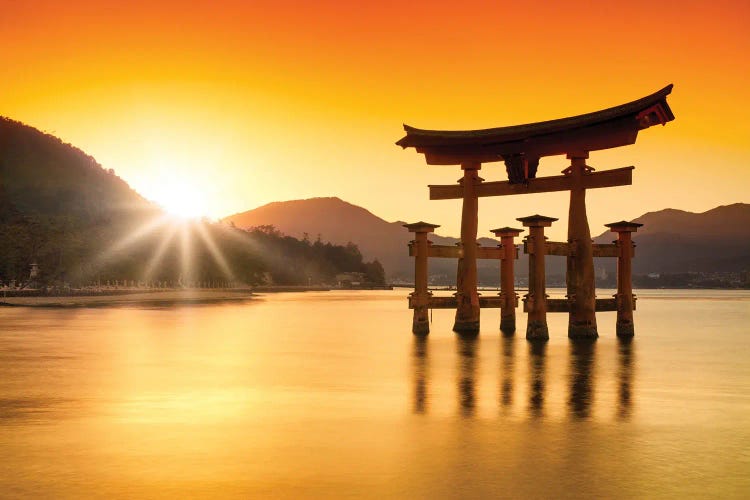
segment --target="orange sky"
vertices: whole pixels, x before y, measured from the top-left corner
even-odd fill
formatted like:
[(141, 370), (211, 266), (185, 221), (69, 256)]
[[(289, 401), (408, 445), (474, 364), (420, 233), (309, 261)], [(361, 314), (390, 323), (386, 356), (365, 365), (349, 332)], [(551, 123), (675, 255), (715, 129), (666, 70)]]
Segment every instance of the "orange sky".
[[(528, 2), (510, 1), (390, 2), (282, 1), (192, 2), (116, 1), (77, 2), (0, 0), (1, 75), (0, 114), (48, 131), (90, 153), (149, 198), (164, 202), (181, 190), (194, 193), (195, 204), (214, 218), (249, 209), (271, 201), (333, 195), (367, 208), (387, 220), (425, 220), (442, 225), (441, 233), (458, 235), (460, 201), (428, 201), (427, 184), (455, 182), (461, 174), (457, 166), (426, 166), (422, 156), (393, 145), (402, 135), (402, 123), (424, 128), (479, 128), (517, 124), (583, 113), (633, 100), (674, 82), (675, 89), (669, 101), (677, 119), (666, 126), (644, 130), (635, 146), (592, 153), (589, 164), (601, 170), (635, 164), (634, 186), (589, 191), (588, 201), (592, 234), (601, 232), (601, 224), (668, 207), (698, 211), (733, 202), (750, 202), (750, 91), (750, 5), (747, 1), (667, 2), (633, 0), (628, 2)], [(566, 193), (480, 200), (480, 236), (491, 228), (515, 223), (515, 218), (537, 212), (561, 218), (551, 235), (563, 236), (568, 197)], [(565, 165), (565, 158), (546, 158), (541, 162), (539, 175), (556, 175)], [(506, 179), (503, 164), (486, 164), (480, 174), (488, 181)]]

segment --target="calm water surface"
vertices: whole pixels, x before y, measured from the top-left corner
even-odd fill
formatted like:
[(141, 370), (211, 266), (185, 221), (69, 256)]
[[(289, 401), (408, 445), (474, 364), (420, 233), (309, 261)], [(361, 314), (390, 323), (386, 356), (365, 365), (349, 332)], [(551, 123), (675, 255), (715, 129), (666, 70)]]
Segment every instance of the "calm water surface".
[(620, 344), (614, 336), (614, 313), (599, 313), (600, 339), (594, 344), (573, 344), (566, 338), (566, 315), (550, 315), (551, 340), (543, 346), (529, 345), (523, 337), (526, 317), (520, 315), (518, 337), (505, 339), (498, 334), (499, 310), (483, 310), (482, 331), (477, 339), (462, 339), (451, 332), (452, 312), (435, 310), (430, 337), (420, 340), (410, 334), (411, 316), (403, 291), (269, 294), (249, 303), (154, 309), (0, 309), (0, 497), (70, 497), (247, 497), (570, 498), (740, 498), (750, 496), (750, 293), (722, 291), (640, 291), (634, 342)]

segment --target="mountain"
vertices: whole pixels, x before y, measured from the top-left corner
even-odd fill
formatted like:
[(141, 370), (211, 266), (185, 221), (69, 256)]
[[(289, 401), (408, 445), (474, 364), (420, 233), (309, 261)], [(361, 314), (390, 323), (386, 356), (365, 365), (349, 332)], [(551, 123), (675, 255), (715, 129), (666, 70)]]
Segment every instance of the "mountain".
[[(636, 257), (633, 262), (635, 274), (701, 271), (740, 271), (750, 269), (750, 205), (739, 203), (713, 209), (699, 214), (673, 209), (667, 209), (642, 215), (634, 220), (645, 225), (633, 236), (637, 246)], [(413, 260), (408, 256), (407, 245), (412, 236), (402, 227), (403, 221), (387, 222), (363, 208), (333, 197), (269, 203), (259, 208), (227, 217), (223, 221), (243, 228), (271, 225), (283, 233), (300, 238), (307, 237), (340, 244), (356, 243), (366, 258), (377, 259), (382, 263), (389, 278), (411, 278), (413, 274)], [(430, 275), (444, 275), (449, 282), (455, 275), (455, 262), (450, 259), (433, 259), (430, 263)], [(497, 272), (497, 262), (479, 261), (480, 281), (491, 283)], [(564, 274), (565, 258), (548, 259), (547, 272), (550, 276)], [(459, 239), (432, 234), (429, 239), (438, 245), (454, 245)], [(597, 259), (596, 268), (606, 268), (613, 275), (616, 263), (614, 259)], [(612, 232), (605, 232), (594, 239), (598, 243), (610, 243), (616, 238)], [(526, 257), (522, 251), (516, 267), (523, 272), (527, 265)], [(482, 245), (497, 245), (495, 240), (484, 238), (479, 240)]]
[[(85, 274), (84, 268), (93, 261), (101, 248), (114, 241), (157, 213), (158, 209), (133, 190), (111, 170), (105, 170), (91, 156), (53, 136), (11, 119), (0, 117), (0, 257), (0, 281), (27, 279), (31, 262), (37, 263), (45, 277), (65, 280)], [(127, 255), (117, 265), (126, 266)]]
[[(367, 281), (377, 285), (385, 280), (380, 264), (364, 262), (358, 247), (306, 242), (268, 230), (243, 231), (207, 221), (177, 221), (143, 198), (111, 170), (105, 170), (93, 157), (53, 136), (16, 121), (0, 117), (0, 286), (12, 282), (23, 285), (87, 285), (93, 282), (158, 282), (173, 286), (230, 281), (251, 284), (267, 281), (288, 285), (335, 283), (337, 274), (349, 272), (362, 273)], [(36, 276), (31, 280), (32, 267)]]
[(5, 206), (13, 205), (14, 209), (25, 214), (56, 215), (63, 213), (70, 216), (82, 217), (89, 221), (105, 218), (118, 211), (139, 209), (148, 211), (156, 209), (110, 170), (105, 170), (93, 158), (74, 146), (64, 143), (60, 139), (31, 127), (0, 116), (0, 198)]
[[(661, 273), (708, 272), (738, 272), (750, 269), (750, 204), (737, 203), (729, 205), (720, 206), (702, 213), (695, 213), (673, 209), (668, 209), (647, 213), (633, 220), (644, 225), (632, 236), (637, 246), (633, 266), (634, 274)], [(614, 239), (613, 233), (605, 232), (594, 239), (598, 243), (608, 243)]]
[[(319, 239), (341, 245), (352, 242), (358, 245), (365, 259), (379, 259), (389, 278), (401, 278), (412, 279), (414, 270), (412, 258), (408, 254), (407, 246), (413, 235), (404, 228), (402, 221), (388, 222), (365, 209), (334, 197), (316, 198), (270, 203), (255, 209), (226, 217), (222, 221), (243, 228), (271, 225), (281, 232), (299, 238)], [(430, 274), (455, 275), (455, 263), (448, 259), (434, 259), (430, 264)], [(454, 245), (460, 239), (430, 234), (430, 240), (437, 245)], [(480, 238), (481, 245), (497, 245), (498, 242), (489, 238)], [(480, 268), (492, 267), (490, 263), (479, 262)]]

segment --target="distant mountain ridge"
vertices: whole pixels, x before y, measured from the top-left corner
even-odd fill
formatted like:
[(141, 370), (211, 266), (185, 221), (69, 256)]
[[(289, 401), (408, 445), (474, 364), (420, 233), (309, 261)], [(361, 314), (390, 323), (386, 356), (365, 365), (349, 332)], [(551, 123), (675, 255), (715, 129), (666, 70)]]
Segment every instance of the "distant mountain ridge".
[[(637, 247), (634, 263), (634, 273), (710, 271), (741, 271), (750, 269), (750, 204), (736, 203), (715, 208), (702, 213), (694, 213), (670, 208), (644, 214), (633, 221), (645, 224), (634, 236)], [(379, 259), (390, 278), (399, 277), (410, 278), (413, 273), (413, 263), (407, 252), (407, 245), (412, 235), (403, 228), (401, 221), (388, 222), (365, 209), (334, 197), (268, 203), (256, 209), (226, 217), (222, 221), (244, 228), (271, 224), (283, 233), (301, 238), (306, 234), (312, 239), (320, 238), (337, 244), (356, 243), (367, 259)], [(446, 274), (451, 277), (455, 272), (455, 263), (449, 259), (435, 259), (430, 262), (430, 274)], [(548, 273), (564, 273), (564, 259), (549, 259)], [(431, 234), (430, 238), (435, 244), (450, 245), (457, 243), (458, 239)], [(611, 243), (615, 237), (613, 233), (606, 231), (595, 238), (596, 243)], [(597, 265), (613, 271), (616, 263), (613, 259), (597, 259)], [(479, 239), (481, 245), (497, 245), (496, 241), (489, 238)], [(496, 267), (496, 263), (480, 260), (479, 267)], [(523, 269), (525, 257), (522, 252), (517, 267)]]
[[(633, 220), (644, 225), (633, 236), (637, 246), (636, 257), (633, 261), (634, 273), (719, 272), (736, 272), (750, 270), (750, 204), (736, 203), (717, 207), (702, 213), (695, 213), (681, 210), (667, 209), (647, 213)], [(613, 233), (604, 232), (594, 240), (599, 243), (610, 242), (613, 238)]]
[[(222, 222), (232, 223), (241, 228), (255, 227), (265, 225), (272, 225), (278, 230), (293, 237), (302, 238), (306, 235), (314, 240), (320, 236), (321, 240), (343, 245), (349, 242), (357, 244), (366, 259), (378, 259), (385, 269), (387, 276), (408, 278), (413, 275), (413, 263), (408, 255), (407, 246), (413, 235), (403, 227), (404, 221), (388, 222), (365, 209), (347, 202), (337, 197), (320, 197), (308, 199), (269, 203), (255, 209), (225, 217)], [(431, 274), (455, 273), (455, 265), (444, 258), (431, 262)], [(434, 244), (451, 245), (457, 243), (459, 239), (431, 234), (430, 239)], [(478, 241), (484, 245), (495, 245), (499, 242), (489, 238), (482, 238)]]

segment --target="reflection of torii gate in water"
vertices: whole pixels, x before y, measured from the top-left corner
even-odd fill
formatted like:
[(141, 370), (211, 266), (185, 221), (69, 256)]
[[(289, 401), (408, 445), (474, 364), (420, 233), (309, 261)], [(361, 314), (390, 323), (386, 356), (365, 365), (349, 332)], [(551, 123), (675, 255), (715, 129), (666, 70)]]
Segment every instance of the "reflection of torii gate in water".
[[(416, 235), (409, 252), (415, 256), (415, 291), (410, 297), (410, 307), (414, 309), (413, 332), (426, 334), (429, 330), (427, 314), (430, 308), (456, 308), (454, 332), (478, 332), (480, 307), (501, 307), (501, 329), (507, 333), (515, 330), (515, 309), (517, 301), (513, 286), (513, 259), (517, 256), (513, 239), (523, 230), (506, 227), (492, 231), (503, 240), (499, 248), (481, 248), (476, 243), (478, 224), (478, 197), (562, 191), (570, 191), (568, 243), (546, 242), (542, 229), (558, 219), (540, 216), (518, 218), (531, 231), (524, 245), (530, 256), (529, 293), (525, 300), (525, 310), (529, 312), (527, 338), (547, 338), (546, 312), (569, 312), (568, 337), (598, 337), (595, 310), (618, 310), (617, 333), (622, 336), (633, 336), (632, 312), (634, 305), (630, 273), (630, 260), (633, 255), (630, 233), (636, 231), (639, 224), (620, 222), (607, 225), (619, 235), (615, 245), (596, 245), (592, 243), (586, 212), (585, 190), (632, 184), (632, 167), (595, 172), (586, 163), (588, 152), (634, 144), (640, 130), (673, 120), (674, 116), (666, 100), (672, 89), (670, 85), (656, 93), (626, 104), (587, 114), (543, 122), (475, 131), (436, 131), (416, 129), (405, 125), (406, 135), (396, 143), (404, 148), (413, 147), (432, 165), (461, 165), (463, 176), (456, 185), (430, 185), (430, 199), (462, 199), (461, 242), (456, 248), (432, 246), (426, 235), (439, 226), (421, 222), (405, 226)], [(427, 259), (431, 257), (458, 257), (456, 297), (433, 297), (427, 288)], [(544, 284), (544, 254), (567, 256), (567, 298), (562, 301), (547, 300)], [(614, 299), (595, 299), (594, 256), (618, 257), (618, 292)], [(477, 290), (477, 258), (501, 259), (501, 292), (499, 297), (480, 299)], [(571, 163), (561, 176), (536, 177), (540, 157), (565, 154)], [(505, 162), (509, 181), (485, 182), (477, 175), (483, 162)]]

